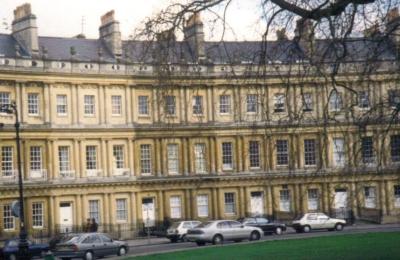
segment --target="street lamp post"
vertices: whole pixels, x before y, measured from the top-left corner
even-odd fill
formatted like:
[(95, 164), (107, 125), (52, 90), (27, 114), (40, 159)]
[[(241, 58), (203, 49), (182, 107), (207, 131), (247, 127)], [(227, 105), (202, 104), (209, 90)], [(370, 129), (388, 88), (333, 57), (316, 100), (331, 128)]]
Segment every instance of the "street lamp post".
[(23, 184), (22, 169), (20, 147), (20, 135), (19, 137), (20, 123), (18, 117), (18, 110), (15, 102), (8, 104), (2, 104), (0, 107), (0, 111), (9, 114), (14, 114), (15, 118), (16, 141), (17, 153), (18, 180), (19, 196), (19, 207), (20, 205), (19, 211), (20, 227), (18, 249), (19, 247), (18, 254), (18, 259), (30, 259), (29, 253), (28, 251), (29, 247), (27, 239), (27, 233), (25, 225), (24, 210), (24, 205)]

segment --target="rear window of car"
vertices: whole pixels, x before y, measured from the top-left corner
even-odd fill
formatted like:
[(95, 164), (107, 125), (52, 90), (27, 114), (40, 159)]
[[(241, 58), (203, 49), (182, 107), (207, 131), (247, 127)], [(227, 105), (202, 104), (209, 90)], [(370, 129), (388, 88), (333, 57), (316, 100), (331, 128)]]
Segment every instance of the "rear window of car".
[(79, 235), (74, 235), (72, 236), (65, 236), (60, 239), (60, 243), (74, 243), (78, 241), (79, 241), (80, 237)]
[(201, 224), (196, 227), (198, 228), (206, 228), (212, 225), (213, 222), (212, 221), (208, 221), (208, 222), (201, 223)]
[(178, 228), (178, 226), (182, 223), (180, 222), (174, 222), (171, 226), (171, 228)]

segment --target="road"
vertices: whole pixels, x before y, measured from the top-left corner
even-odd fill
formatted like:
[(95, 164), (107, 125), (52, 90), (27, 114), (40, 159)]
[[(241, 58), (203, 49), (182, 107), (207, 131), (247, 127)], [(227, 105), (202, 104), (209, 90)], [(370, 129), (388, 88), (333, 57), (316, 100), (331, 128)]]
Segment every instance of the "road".
[[(297, 233), (290, 228), (282, 235), (266, 235), (259, 241), (246, 242), (242, 242), (241, 244), (250, 243), (257, 243), (261, 241), (278, 240), (284, 240), (304, 238), (318, 237), (329, 236), (335, 236), (345, 234), (352, 234), (372, 232), (400, 232), (400, 225), (364, 225), (360, 226), (352, 226), (346, 227), (342, 232), (315, 231), (308, 233)], [(158, 239), (158, 244), (150, 245), (131, 246), (129, 252), (128, 256), (135, 256), (169, 252), (188, 250), (195, 248), (200, 248), (194, 243), (189, 242), (183, 243), (171, 243), (166, 239)], [(230, 243), (226, 242), (223, 246), (228, 246), (235, 243)], [(106, 258), (109, 259), (122, 259), (113, 257), (114, 258)], [(206, 247), (213, 246), (208, 243)]]

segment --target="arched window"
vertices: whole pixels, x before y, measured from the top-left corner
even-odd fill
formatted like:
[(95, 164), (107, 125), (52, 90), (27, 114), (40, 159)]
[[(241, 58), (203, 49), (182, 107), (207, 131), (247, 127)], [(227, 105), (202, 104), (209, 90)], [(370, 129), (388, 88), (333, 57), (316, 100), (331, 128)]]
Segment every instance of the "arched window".
[(342, 100), (341, 94), (335, 90), (332, 90), (329, 99), (329, 110), (332, 111), (340, 111), (342, 108), (343, 103)]

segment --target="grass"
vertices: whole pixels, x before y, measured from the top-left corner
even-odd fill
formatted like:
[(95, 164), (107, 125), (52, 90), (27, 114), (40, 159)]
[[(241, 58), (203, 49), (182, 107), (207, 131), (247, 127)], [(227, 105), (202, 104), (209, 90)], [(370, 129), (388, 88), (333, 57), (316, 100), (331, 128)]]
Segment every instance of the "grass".
[(216, 259), (214, 260), (228, 259), (230, 260), (239, 259), (330, 259), (400, 259), (400, 232), (389, 232), (387, 233), (371, 233), (323, 237), (302, 239), (297, 239), (273, 241), (268, 241), (250, 244), (235, 244), (232, 246), (209, 247), (192, 250), (136, 257), (135, 259), (153, 259), (160, 260), (169, 259), (174, 260), (178, 259), (193, 260), (197, 259), (206, 260)]

